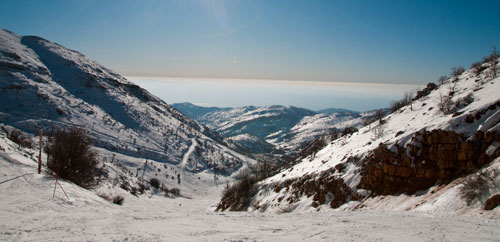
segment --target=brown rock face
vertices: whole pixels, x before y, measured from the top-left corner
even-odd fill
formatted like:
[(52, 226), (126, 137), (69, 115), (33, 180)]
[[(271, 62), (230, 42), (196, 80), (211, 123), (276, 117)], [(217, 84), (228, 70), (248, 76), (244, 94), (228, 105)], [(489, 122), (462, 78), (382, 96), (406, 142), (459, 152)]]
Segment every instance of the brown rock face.
[(499, 204), (500, 206), (500, 194), (497, 194), (491, 197), (486, 201), (484, 209), (487, 210), (492, 210), (498, 206)]
[[(291, 204), (298, 202), (301, 196), (313, 197), (312, 207), (316, 207), (322, 204), (329, 204), (331, 208), (337, 208), (348, 201), (360, 199), (360, 196), (347, 186), (344, 182), (342, 178), (336, 178), (334, 175), (335, 171), (344, 168), (336, 167), (323, 172), (318, 175), (308, 175), (297, 178), (289, 179), (277, 184), (271, 184), (272, 188), (276, 193), (284, 189), (291, 194), (284, 200), (280, 197), (277, 202), (287, 202)], [(261, 209), (258, 205), (256, 208)]]
[(359, 188), (373, 191), (372, 195), (394, 195), (404, 193), (414, 193), (419, 190), (425, 189), (437, 183), (447, 183), (460, 176), (469, 174), (491, 161), (495, 157), (500, 156), (500, 149), (495, 151), (491, 157), (484, 152), (494, 142), (500, 141), (500, 135), (490, 132), (486, 133), (480, 132), (476, 133), (472, 141), (468, 141), (464, 135), (452, 131), (434, 130), (415, 134), (412, 143), (406, 147), (397, 146), (397, 152), (390, 151), (385, 145), (381, 145), (363, 161), (363, 176)]
[[(451, 131), (436, 130), (416, 133), (413, 138), (412, 143), (405, 147), (397, 146), (395, 151), (389, 150), (385, 145), (381, 145), (365, 158), (361, 160), (351, 157), (347, 162), (320, 173), (287, 180), (278, 183), (265, 185), (260, 189), (267, 189), (279, 192), (284, 189), (289, 195), (278, 198), (278, 202), (292, 204), (298, 202), (302, 196), (313, 197), (311, 206), (316, 207), (322, 204), (328, 204), (334, 209), (349, 201), (362, 199), (363, 197), (345, 184), (343, 180), (334, 174), (341, 174), (350, 163), (362, 164), (362, 178), (358, 188), (371, 191), (371, 196), (382, 195), (395, 195), (403, 193), (412, 194), (420, 190), (426, 189), (436, 184), (449, 182), (458, 177), (474, 172), (500, 155), (500, 149), (497, 149), (490, 157), (484, 152), (494, 142), (500, 142), (500, 135), (493, 133), (486, 133), (480, 132), (476, 133), (472, 141), (468, 141), (464, 135)], [(256, 209), (266, 209), (266, 204), (257, 204)]]

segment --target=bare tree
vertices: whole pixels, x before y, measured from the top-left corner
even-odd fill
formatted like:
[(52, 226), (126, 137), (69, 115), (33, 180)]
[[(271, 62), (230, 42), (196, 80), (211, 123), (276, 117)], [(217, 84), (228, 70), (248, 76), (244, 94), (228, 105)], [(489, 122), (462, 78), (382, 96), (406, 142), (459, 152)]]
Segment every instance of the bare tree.
[(413, 99), (414, 95), (414, 91), (412, 90), (408, 91), (407, 90), (404, 94), (403, 98), (405, 101), (406, 105), (410, 104), (410, 110), (414, 110), (412, 108)]
[(443, 114), (447, 115), (453, 113), (455, 110), (455, 104), (452, 100), (450, 95), (442, 95), (440, 91), (440, 101), (438, 104), (439, 109)]
[(384, 133), (384, 126), (383, 124), (379, 124), (375, 127), (374, 127), (373, 131), (374, 137), (374, 139), (378, 139), (382, 137), (383, 137)]
[(447, 81), (448, 77), (446, 76), (440, 76), (440, 78), (438, 80), (438, 85), (442, 85)]
[(485, 57), (485, 59), (489, 65), (491, 69), (490, 71), (491, 73), (491, 78), (493, 79), (497, 77), (498, 71), (498, 65), (497, 67), (498, 60), (499, 56), (500, 58), (500, 53), (497, 52), (497, 50), (496, 46), (493, 46), (492, 49), (491, 53), (489, 56)]
[(452, 78), (453, 76), (453, 81), (457, 81), (459, 76), (466, 70), (462, 67), (453, 67), (451, 72)]
[(456, 77), (454, 77), (454, 80), (449, 82), (448, 83), (448, 87), (449, 91), (448, 96), (451, 98), (455, 93), (456, 88), (457, 84), (457, 79), (459, 75)]
[(377, 110), (375, 112), (375, 119), (379, 121), (379, 124), (382, 124), (384, 122), (383, 119), (386, 115), (386, 112), (381, 109)]
[(482, 71), (482, 63), (480, 62), (475, 62), (471, 65), (471, 69), (473, 70), (474, 75), (478, 76)]

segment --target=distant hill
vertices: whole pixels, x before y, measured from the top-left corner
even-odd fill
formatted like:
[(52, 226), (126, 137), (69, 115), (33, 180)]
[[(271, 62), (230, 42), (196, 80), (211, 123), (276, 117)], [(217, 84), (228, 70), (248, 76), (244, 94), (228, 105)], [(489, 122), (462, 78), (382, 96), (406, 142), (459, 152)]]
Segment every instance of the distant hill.
[(338, 108), (329, 108), (325, 109), (322, 109), (315, 112), (325, 114), (340, 113), (346, 113), (359, 114), (359, 112), (346, 109)]
[[(239, 144), (238, 147), (243, 148), (248, 151), (259, 154), (266, 153), (281, 154), (285, 153), (291, 155), (298, 151), (303, 145), (313, 140), (317, 137), (328, 134), (339, 127), (334, 126), (344, 121), (361, 117), (359, 112), (343, 109), (330, 109), (324, 113), (318, 113), (308, 109), (291, 106), (274, 105), (261, 107), (251, 106), (246, 106), (235, 108), (219, 108), (211, 107), (209, 108), (197, 106), (190, 103), (171, 104), (188, 116), (189, 116), (218, 132), (227, 139), (229, 138), (233, 144), (245, 140), (244, 144)], [(262, 141), (275, 147), (271, 152), (267, 144), (265, 149), (262, 146)], [(255, 138), (251, 139), (242, 139), (244, 133)], [(251, 145), (252, 139), (256, 144)], [(238, 135), (238, 139), (231, 138)]]
[(198, 106), (188, 102), (185, 102), (181, 103), (175, 103), (170, 105), (185, 115), (193, 119), (197, 120), (207, 113), (230, 110), (232, 108), (228, 108), (208, 107)]

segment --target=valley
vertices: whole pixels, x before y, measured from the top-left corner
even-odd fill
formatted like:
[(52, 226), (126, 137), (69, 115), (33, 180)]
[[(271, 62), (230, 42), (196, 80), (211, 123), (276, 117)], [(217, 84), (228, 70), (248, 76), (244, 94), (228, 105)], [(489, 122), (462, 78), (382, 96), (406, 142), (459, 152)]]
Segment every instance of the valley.
[[(36, 174), (36, 162), (20, 154), (24, 154), (0, 135), (0, 146), (7, 151), (0, 151), (0, 178), (21, 177), (1, 184), (0, 215), (4, 218), (0, 222), (0, 239), (8, 241), (194, 241), (281, 241), (317, 240), (315, 241), (376, 240), (432, 241), (436, 240), (459, 241), (479, 240), (484, 241), (495, 241), (498, 237), (499, 220), (488, 214), (477, 216), (454, 215), (447, 213), (404, 211), (396, 211), (386, 208), (349, 211), (327, 209), (317, 212), (269, 213), (247, 212), (214, 212), (225, 184), (222, 178), (216, 186), (210, 174), (197, 174), (202, 177), (202, 182), (198, 182), (196, 177), (183, 179), (182, 191), (191, 197), (166, 198), (164, 195), (151, 193), (136, 197), (120, 189), (112, 188), (115, 192), (124, 196), (125, 200), (122, 206), (114, 205), (97, 196), (95, 192), (83, 189), (69, 182), (60, 181), (69, 196), (68, 200), (61, 190), (57, 188), (55, 198), (52, 198), (54, 179), (44, 172), (40, 175)], [(97, 193), (103, 192), (102, 187)]]
[(290, 106), (274, 105), (261, 107), (249, 106), (234, 108), (203, 107), (188, 103), (175, 103), (171, 105), (187, 116), (205, 125), (223, 136), (227, 144), (236, 150), (240, 150), (251, 155), (264, 155), (264, 159), (277, 159), (281, 156), (291, 157), (308, 144), (318, 138), (331, 135), (337, 132), (342, 132), (345, 128), (354, 127), (360, 127), (366, 119), (373, 117), (374, 110), (361, 113), (354, 111), (342, 109), (332, 109), (316, 111)]

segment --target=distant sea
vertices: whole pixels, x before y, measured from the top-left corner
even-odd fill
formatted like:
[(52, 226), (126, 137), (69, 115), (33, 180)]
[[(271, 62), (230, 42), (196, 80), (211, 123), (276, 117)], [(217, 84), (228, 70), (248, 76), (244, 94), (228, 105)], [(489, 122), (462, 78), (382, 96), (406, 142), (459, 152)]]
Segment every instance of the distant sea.
[(232, 79), (177, 78), (164, 77), (126, 77), (131, 81), (144, 88), (168, 103), (189, 102), (202, 106), (233, 107), (252, 105), (256, 106), (273, 105), (289, 105), (317, 110), (328, 108), (343, 108), (358, 111), (364, 111), (388, 107), (391, 101), (400, 99), (406, 91), (417, 90), (418, 85), (396, 84), (362, 83), (322, 82), (268, 80)]

